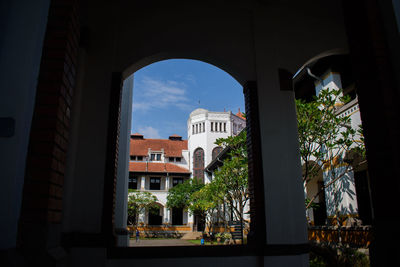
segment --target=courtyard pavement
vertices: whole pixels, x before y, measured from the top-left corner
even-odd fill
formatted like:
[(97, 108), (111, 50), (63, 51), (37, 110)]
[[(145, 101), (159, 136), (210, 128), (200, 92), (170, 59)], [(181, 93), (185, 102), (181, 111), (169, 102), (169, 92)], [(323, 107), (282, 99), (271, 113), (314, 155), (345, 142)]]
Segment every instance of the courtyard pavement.
[(130, 248), (131, 247), (142, 247), (161, 246), (196, 246), (196, 244), (191, 243), (187, 240), (175, 239), (150, 239), (140, 240), (137, 243), (135, 239), (131, 239), (129, 243)]

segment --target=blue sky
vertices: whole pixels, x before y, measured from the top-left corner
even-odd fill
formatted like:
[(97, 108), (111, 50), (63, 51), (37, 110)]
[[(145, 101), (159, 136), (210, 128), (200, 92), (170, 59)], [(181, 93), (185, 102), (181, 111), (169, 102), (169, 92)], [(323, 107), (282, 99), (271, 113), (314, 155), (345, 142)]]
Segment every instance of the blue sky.
[(239, 108), (244, 113), (244, 99), (242, 91), (242, 86), (232, 77), (224, 71), (212, 65), (197, 60), (175, 59), (158, 62), (147, 66), (134, 73), (132, 128), (131, 133), (139, 132), (144, 135), (144, 138), (161, 138), (165, 139), (172, 134), (178, 134), (187, 140), (187, 120), (190, 113), (195, 109), (200, 107), (212, 111), (228, 111), (230, 110), (236, 114)]

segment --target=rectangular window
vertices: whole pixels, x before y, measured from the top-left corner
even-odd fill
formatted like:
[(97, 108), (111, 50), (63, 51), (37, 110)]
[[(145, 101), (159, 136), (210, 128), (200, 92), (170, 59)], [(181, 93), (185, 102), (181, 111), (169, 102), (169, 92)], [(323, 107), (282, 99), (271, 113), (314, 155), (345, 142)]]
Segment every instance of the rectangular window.
[(222, 131), (222, 122), (219, 123), (219, 129), (221, 133)]
[(211, 131), (213, 131), (213, 122), (211, 122)]
[(173, 187), (174, 187), (179, 184), (182, 184), (183, 182), (183, 178), (173, 178)]
[(133, 161), (136, 159), (136, 156), (130, 156), (130, 160)]
[(150, 190), (160, 190), (161, 180), (160, 178), (156, 177), (152, 177), (150, 180)]
[(176, 157), (176, 162), (181, 162), (181, 158), (180, 157)]
[(129, 183), (128, 188), (131, 189), (135, 189), (136, 191), (137, 187), (137, 179), (138, 181), (137, 177), (130, 177), (129, 179)]
[(224, 132), (226, 132), (226, 123), (224, 123)]
[(205, 122), (203, 122), (203, 132), (205, 132)]
[(137, 160), (139, 161), (143, 161), (143, 156), (137, 156)]
[(198, 131), (198, 124), (196, 124), (196, 131), (195, 131), (197, 135)]
[(215, 122), (215, 131), (218, 132), (218, 122)]
[(150, 161), (161, 161), (161, 154), (159, 153), (152, 153), (150, 156)]
[(194, 127), (196, 126), (192, 125), (192, 134), (196, 133), (193, 131), (195, 130)]
[(169, 157), (169, 162), (174, 162), (174, 159), (176, 158), (172, 157)]

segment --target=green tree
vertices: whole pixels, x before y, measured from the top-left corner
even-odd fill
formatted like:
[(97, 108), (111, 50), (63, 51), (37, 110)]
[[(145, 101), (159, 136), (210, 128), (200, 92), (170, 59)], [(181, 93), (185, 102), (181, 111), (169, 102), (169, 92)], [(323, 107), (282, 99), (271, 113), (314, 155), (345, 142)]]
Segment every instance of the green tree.
[(305, 187), (321, 173), (325, 173), (326, 178), (326, 182), (323, 188), (309, 199), (305, 200), (307, 209), (311, 206), (318, 195), (322, 193), (324, 189), (332, 186), (335, 196), (335, 210), (338, 210), (339, 197), (338, 194), (337, 181), (353, 170), (353, 165), (346, 156), (352, 149), (362, 153), (363, 149), (362, 128), (356, 130), (351, 127), (351, 120), (349, 115), (338, 115), (339, 108), (350, 100), (347, 96), (342, 96), (341, 91), (332, 89), (324, 89), (310, 102), (306, 102), (302, 100), (296, 100), (297, 117), (298, 125), (298, 132), (300, 147), (300, 151), (303, 167), (302, 179)]
[(246, 140), (246, 131), (242, 131), (239, 135), (225, 138), (217, 139), (216, 144), (224, 147), (228, 147), (227, 157), (223, 161), (223, 165), (215, 171), (213, 179), (211, 183), (214, 188), (214, 192), (220, 192), (214, 196), (219, 198), (221, 202), (225, 202), (233, 213), (234, 217), (243, 224), (244, 212), (245, 205), (249, 199), (248, 184), (248, 162)]
[(193, 179), (189, 179), (185, 181), (181, 184), (179, 184), (169, 189), (167, 197), (167, 201), (166, 206), (169, 208), (184, 208), (182, 209), (188, 210), (192, 202), (192, 194), (195, 192), (199, 191), (204, 185), (200, 180), (201, 179), (194, 178)]
[(130, 189), (129, 191), (128, 198), (128, 222), (133, 225), (137, 227), (140, 213), (144, 212), (145, 210), (149, 210), (149, 212), (153, 212), (156, 205), (157, 200), (158, 201), (157, 197), (148, 192), (138, 191)]
[(190, 211), (195, 214), (200, 214), (204, 215), (207, 228), (210, 235), (213, 231), (213, 227), (216, 221), (218, 214), (218, 210), (222, 204), (220, 199), (217, 195), (220, 193), (215, 191), (215, 188), (212, 183), (207, 184), (198, 191), (194, 192), (191, 197), (191, 204), (189, 207)]

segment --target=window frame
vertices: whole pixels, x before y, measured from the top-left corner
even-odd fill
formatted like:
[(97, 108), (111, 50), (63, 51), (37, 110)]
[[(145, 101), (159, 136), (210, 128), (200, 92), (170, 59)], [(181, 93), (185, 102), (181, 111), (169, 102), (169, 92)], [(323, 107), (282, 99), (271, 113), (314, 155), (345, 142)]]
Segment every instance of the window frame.
[[(130, 176), (132, 175), (129, 175), (128, 180), (128, 189), (130, 189), (137, 190), (138, 188), (138, 180), (139, 180), (137, 176), (136, 175)], [(130, 187), (131, 183), (136, 183), (136, 188), (132, 188)], [(136, 180), (136, 182), (131, 182), (131, 180)]]
[[(152, 176), (150, 177), (149, 178), (149, 190), (152, 190), (157, 191), (161, 190), (161, 177), (157, 176), (158, 177)], [(152, 184), (153, 186), (154, 184), (158, 184), (159, 185), (158, 187), (160, 188), (156, 189), (152, 188)], [(152, 183), (153, 178), (154, 180), (158, 180), (158, 183)]]

